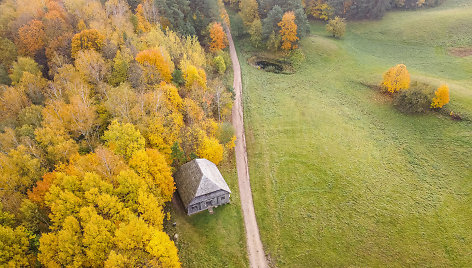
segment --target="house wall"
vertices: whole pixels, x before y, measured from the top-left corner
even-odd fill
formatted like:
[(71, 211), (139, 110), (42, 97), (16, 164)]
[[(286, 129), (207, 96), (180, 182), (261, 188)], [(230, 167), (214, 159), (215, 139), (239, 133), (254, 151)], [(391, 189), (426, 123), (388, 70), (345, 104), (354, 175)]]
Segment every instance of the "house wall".
[(210, 207), (214, 207), (225, 204), (229, 203), (230, 199), (230, 195), (228, 192), (224, 191), (218, 191), (213, 193), (212, 193), (202, 196), (195, 198), (189, 205), (187, 209), (188, 209), (188, 215), (194, 214), (198, 212), (206, 210)]

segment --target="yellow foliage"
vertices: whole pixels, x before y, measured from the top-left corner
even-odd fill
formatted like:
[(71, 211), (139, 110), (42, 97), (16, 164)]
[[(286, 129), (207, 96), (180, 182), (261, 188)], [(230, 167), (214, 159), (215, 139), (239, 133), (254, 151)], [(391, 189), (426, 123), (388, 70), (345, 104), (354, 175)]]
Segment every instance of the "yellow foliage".
[(193, 100), (185, 97), (184, 102), (184, 106), (185, 110), (186, 120), (191, 123), (200, 123), (204, 118), (204, 112), (200, 106)]
[(129, 159), (135, 152), (144, 149), (145, 144), (145, 140), (142, 136), (140, 132), (133, 125), (129, 123), (125, 124), (120, 124), (115, 119), (104, 134), (103, 137), (107, 146), (116, 153), (125, 157), (125, 159)]
[(87, 49), (99, 51), (102, 47), (104, 43), (105, 37), (96, 30), (94, 29), (87, 29), (89, 30), (84, 30), (79, 33), (76, 34), (72, 39), (71, 46), (72, 48), (71, 53), (73, 57), (75, 57), (78, 51), (83, 50), (89, 50)]
[(186, 87), (190, 89), (196, 86), (197, 86), (203, 89), (207, 88), (206, 82), (207, 83), (206, 73), (205, 72), (202, 68), (198, 68), (193, 65), (189, 63), (185, 62), (182, 66), (183, 76), (186, 83)]
[(432, 101), (431, 106), (431, 108), (441, 108), (445, 105), (449, 103), (450, 99), (449, 94), (449, 87), (446, 85), (441, 85), (435, 92), (435, 96)]
[(196, 154), (201, 158), (205, 158), (216, 164), (216, 165), (220, 163), (223, 158), (223, 147), (224, 146), (219, 143), (218, 139), (212, 137), (208, 137), (201, 129), (198, 135), (198, 142), (196, 150)]
[(149, 189), (155, 189), (156, 194), (162, 202), (170, 201), (175, 189), (174, 181), (172, 175), (171, 170), (166, 161), (165, 157), (155, 149), (146, 149), (146, 151), (142, 150), (135, 153), (129, 162), (130, 167), (134, 169), (148, 184)]
[(104, 264), (105, 267), (108, 268), (126, 268), (131, 267), (131, 264), (128, 258), (125, 256), (121, 254), (118, 254), (113, 250), (112, 249), (108, 257), (108, 258)]
[(231, 140), (225, 144), (225, 148), (228, 150), (230, 150), (234, 148), (235, 146), (236, 136), (233, 136)]
[(278, 23), (278, 25), (281, 29), (280, 28), (280, 33), (282, 40), (282, 49), (286, 50), (286, 51), (297, 48), (297, 45), (294, 43), (299, 39), (297, 36), (297, 26), (295, 22), (295, 15), (293, 11), (290, 11), (285, 13), (283, 17), (281, 22)]
[[(136, 57), (136, 61), (143, 65), (148, 65), (154, 67), (159, 73), (161, 79), (167, 82), (172, 82), (172, 74), (174, 70), (174, 65), (171, 59), (169, 54), (165, 48), (161, 47), (157, 49), (150, 49), (139, 52)], [(153, 74), (148, 74), (151, 75)]]
[(38, 254), (38, 258), (41, 263), (47, 267), (83, 267), (86, 258), (82, 251), (81, 232), (80, 224), (76, 218), (72, 216), (69, 216), (65, 219), (63, 229), (56, 233), (52, 233), (43, 234), (40, 239), (40, 253)]
[(27, 231), (24, 227), (20, 226), (14, 229), (8, 226), (0, 225), (0, 265), (3, 267), (27, 267), (28, 265), (29, 237)]
[(179, 261), (177, 249), (174, 244), (174, 242), (170, 240), (166, 233), (162, 232), (154, 232), (148, 245), (145, 249), (155, 258), (156, 263), (156, 267), (171, 268), (177, 268), (181, 266)]
[(306, 9), (308, 14), (312, 16), (313, 18), (322, 20), (326, 21), (329, 20), (333, 13), (333, 10), (331, 6), (323, 0), (309, 0), (307, 4)]
[(172, 163), (171, 154), (172, 153), (171, 149), (172, 145), (176, 142), (180, 142), (180, 131), (184, 125), (183, 116), (179, 113), (173, 112), (164, 117), (154, 117), (150, 123), (149, 127), (149, 131), (147, 134), (147, 138), (149, 141), (151, 147), (157, 149), (164, 154), (169, 164)]
[(138, 22), (137, 28), (138, 32), (147, 32), (151, 29), (151, 25), (146, 19), (144, 15), (143, 6), (142, 4), (139, 4), (136, 9), (136, 15)]
[(138, 210), (140, 214), (141, 218), (142, 218), (149, 224), (155, 227), (162, 231), (162, 224), (165, 216), (163, 210), (161, 203), (163, 203), (154, 195), (145, 191), (140, 191), (138, 194)]
[(403, 64), (399, 64), (391, 68), (384, 74), (383, 79), (382, 85), (383, 89), (391, 93), (394, 93), (399, 91), (408, 89), (410, 86), (410, 76), (408, 71), (405, 65)]
[(168, 102), (168, 109), (175, 112), (180, 111), (183, 107), (183, 101), (179, 94), (178, 89), (172, 84), (171, 84), (163, 82), (160, 85), (160, 87), (164, 92), (166, 98)]

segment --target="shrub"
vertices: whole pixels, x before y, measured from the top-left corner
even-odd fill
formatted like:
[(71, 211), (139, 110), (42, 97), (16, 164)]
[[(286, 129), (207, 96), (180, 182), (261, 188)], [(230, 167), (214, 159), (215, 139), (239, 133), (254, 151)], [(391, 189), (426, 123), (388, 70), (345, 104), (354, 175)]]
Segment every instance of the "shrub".
[(228, 122), (224, 122), (219, 126), (218, 137), (218, 138), (222, 144), (225, 144), (231, 141), (235, 133), (234, 127)]
[(328, 24), (326, 25), (326, 29), (328, 33), (329, 33), (334, 37), (340, 37), (344, 36), (346, 28), (346, 24), (344, 19), (339, 17), (335, 17), (334, 19), (329, 20)]
[(179, 69), (175, 69), (173, 73), (172, 74), (172, 81), (178, 86), (183, 86), (185, 84), (185, 80), (184, 80), (182, 71)]
[(290, 52), (289, 60), (293, 67), (298, 69), (305, 60), (305, 54), (299, 49), (297, 49)]
[(434, 94), (434, 88), (429, 85), (415, 82), (409, 90), (405, 90), (400, 92), (395, 97), (394, 102), (394, 106), (399, 110), (406, 113), (423, 113), (430, 109), (430, 108)]
[(221, 74), (225, 73), (226, 69), (226, 66), (224, 58), (220, 55), (215, 57), (214, 57), (213, 61), (213, 65), (216, 71), (220, 74)]
[(449, 87), (446, 85), (441, 85), (435, 92), (435, 97), (432, 99), (431, 108), (441, 108), (450, 101), (449, 94)]
[(391, 68), (384, 74), (383, 79), (382, 86), (381, 84), (382, 89), (391, 93), (394, 93), (398, 91), (408, 89), (410, 86), (410, 76), (408, 71), (405, 65), (403, 64), (399, 64)]

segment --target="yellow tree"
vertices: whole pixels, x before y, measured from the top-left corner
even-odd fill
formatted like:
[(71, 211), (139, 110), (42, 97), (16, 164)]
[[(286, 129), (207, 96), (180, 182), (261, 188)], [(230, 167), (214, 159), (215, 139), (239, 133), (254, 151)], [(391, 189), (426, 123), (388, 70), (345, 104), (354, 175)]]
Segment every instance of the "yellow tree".
[(29, 246), (30, 242), (29, 240), (30, 236), (25, 228), (21, 226), (14, 228), (7, 226), (0, 225), (0, 266), (5, 267), (29, 267), (28, 258)]
[(164, 156), (155, 149), (148, 149), (146, 150), (137, 151), (130, 160), (129, 163), (130, 167), (132, 168), (147, 182), (150, 189), (155, 189), (162, 203), (170, 201), (174, 192), (175, 188), (170, 167), (168, 166)]
[(137, 25), (136, 29), (138, 32), (139, 33), (143, 33), (147, 32), (151, 29), (151, 25), (147, 19), (146, 18), (144, 12), (143, 4), (139, 4), (136, 9)]
[(384, 74), (383, 79), (382, 85), (381, 85), (383, 89), (391, 93), (394, 93), (399, 91), (408, 89), (410, 86), (410, 76), (406, 66), (403, 64), (399, 64), (391, 68)]
[(228, 41), (225, 33), (221, 24), (217, 22), (213, 22), (209, 27), (210, 41), (210, 49), (212, 52), (216, 52), (226, 48)]
[(197, 130), (198, 143), (197, 144), (196, 153), (199, 157), (204, 158), (205, 158), (216, 164), (219, 164), (223, 158), (223, 151), (224, 151), (223, 147), (216, 138), (212, 137), (208, 137), (202, 130)]
[(299, 39), (297, 36), (297, 26), (295, 22), (295, 16), (294, 12), (290, 11), (285, 13), (283, 17), (281, 22), (278, 23), (278, 25), (281, 29), (280, 28), (280, 33), (282, 40), (282, 49), (286, 50), (286, 51), (297, 48), (297, 45), (294, 43)]
[(71, 47), (71, 53), (74, 58), (79, 50), (87, 50), (89, 49), (92, 50), (100, 51), (104, 43), (104, 39), (106, 38), (95, 29), (86, 29), (77, 34), (72, 38)]
[(203, 89), (206, 89), (207, 78), (204, 69), (195, 67), (194, 65), (188, 63), (184, 63), (182, 67), (183, 75), (186, 85), (187, 89), (191, 89), (195, 87), (199, 87)]
[(333, 19), (329, 20), (329, 21), (326, 25), (326, 29), (328, 33), (329, 33), (334, 37), (342, 37), (345, 33), (346, 28), (346, 24), (344, 18), (341, 18), (337, 16)]
[[(172, 82), (172, 74), (174, 70), (174, 65), (171, 59), (169, 53), (163, 47), (156, 49), (150, 49), (139, 52), (136, 57), (136, 61), (145, 66), (151, 67), (158, 71), (159, 78), (167, 82)], [(146, 75), (153, 75), (151, 72)], [(152, 77), (151, 80), (155, 80)]]
[(331, 6), (323, 0), (309, 0), (306, 5), (306, 9), (307, 13), (313, 17), (313, 18), (323, 20), (325, 21), (329, 20), (333, 13), (333, 10)]
[(115, 119), (104, 134), (102, 139), (105, 140), (105, 144), (113, 151), (118, 154), (123, 156), (127, 160), (131, 158), (136, 151), (143, 150), (145, 145), (145, 140), (142, 136), (139, 130), (136, 129), (133, 124), (128, 123), (124, 124), (118, 123)]
[(435, 96), (432, 101), (431, 106), (431, 108), (441, 108), (448, 103), (449, 103), (450, 99), (449, 94), (449, 87), (446, 85), (441, 85), (435, 92)]

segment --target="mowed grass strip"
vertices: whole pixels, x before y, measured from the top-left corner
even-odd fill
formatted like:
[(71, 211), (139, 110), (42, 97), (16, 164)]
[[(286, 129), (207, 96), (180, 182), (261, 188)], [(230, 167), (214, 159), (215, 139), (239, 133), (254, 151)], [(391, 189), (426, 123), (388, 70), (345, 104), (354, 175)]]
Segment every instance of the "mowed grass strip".
[(214, 209), (214, 214), (210, 215), (208, 210), (191, 216), (187, 216), (181, 207), (174, 203), (172, 209), (172, 220), (177, 223), (176, 228), (172, 228), (179, 236), (176, 244), (179, 250), (179, 256), (183, 267), (193, 268), (224, 267), (248, 267), (245, 235), (239, 196), (237, 176), (234, 160), (234, 155), (231, 155), (230, 159), (226, 159), (220, 164), (219, 169), (226, 181), (232, 192), (230, 199), (231, 203)]
[[(472, 91), (471, 59), (456, 57), (443, 52), (449, 47), (464, 44), (425, 42), (423, 37), (417, 40), (395, 39), (396, 31), (381, 33), (383, 24), (396, 28), (415, 27), (404, 23), (405, 20), (416, 21), (435, 12), (453, 21), (456, 7), (450, 4), (446, 7), (424, 11), (388, 14), (382, 21), (349, 23), (346, 38), (338, 40), (327, 37), (321, 24), (313, 24), (311, 36), (304, 39), (301, 45), (308, 59), (295, 75), (278, 75), (254, 69), (246, 64), (246, 59), (255, 52), (243, 42), (239, 43), (245, 93), (245, 113), (251, 181), (256, 212), (263, 242), (271, 259), (277, 267), (350, 266), (380, 266), (399, 267), (410, 266), (463, 267), (472, 264), (472, 127), (469, 121), (457, 122), (439, 114), (405, 115), (394, 109), (389, 98), (363, 85), (379, 83), (384, 71), (396, 63), (406, 63), (414, 79), (437, 84), (447, 82), (451, 87), (451, 110), (472, 116)], [(472, 15), (472, 6), (462, 13)], [(448, 29), (442, 35), (455, 35)], [(427, 27), (436, 34), (434, 24)]]

